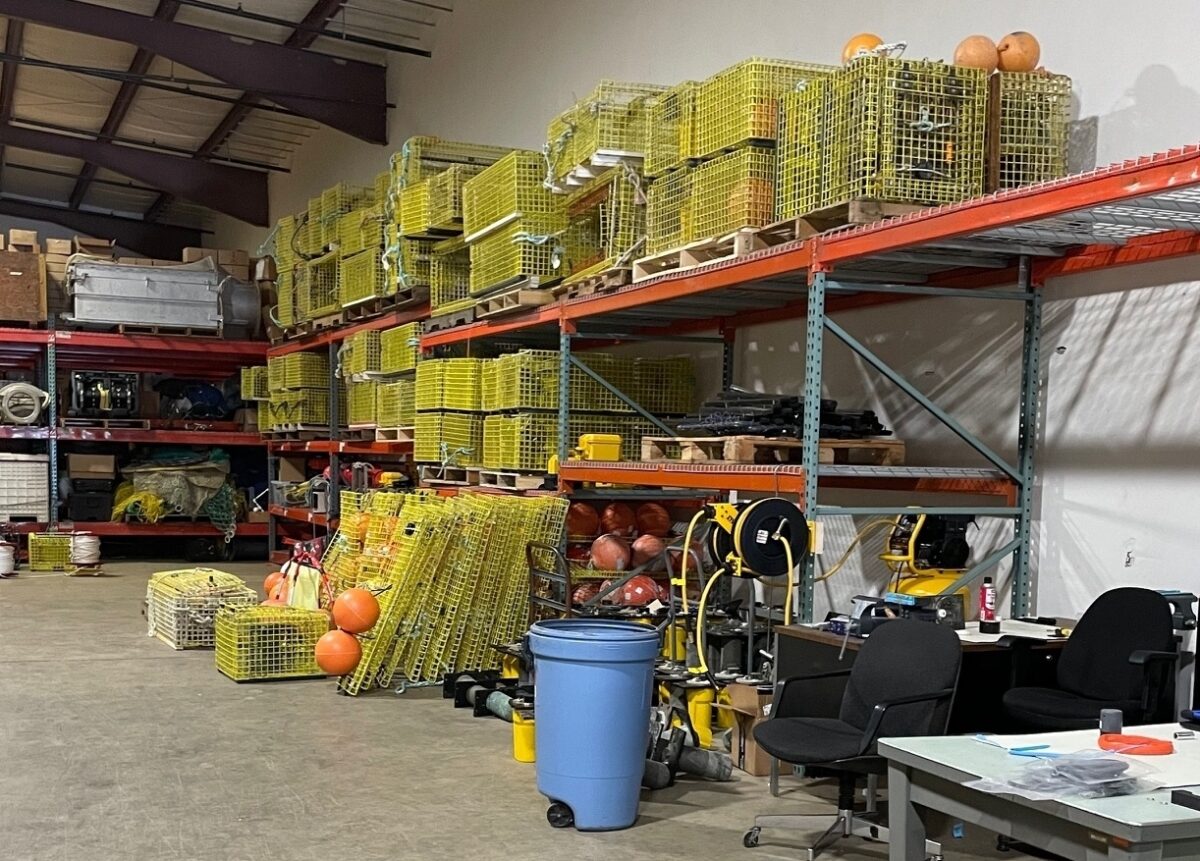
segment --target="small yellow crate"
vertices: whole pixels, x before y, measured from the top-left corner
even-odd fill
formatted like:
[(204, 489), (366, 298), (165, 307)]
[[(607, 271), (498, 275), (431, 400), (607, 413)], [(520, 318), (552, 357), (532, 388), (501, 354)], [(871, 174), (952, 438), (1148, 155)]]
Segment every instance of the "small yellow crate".
[(53, 533), (30, 533), (28, 537), (28, 561), (31, 571), (66, 571), (72, 569), (71, 556), (72, 535)]
[(338, 252), (340, 257), (347, 258), (367, 250), (373, 250), (380, 254), (383, 245), (385, 217), (382, 205), (377, 204), (370, 207), (365, 207), (353, 210), (338, 217)]
[(430, 300), (431, 312), (435, 314), (453, 309), (447, 307), (465, 303), (470, 304), (470, 252), (462, 238), (453, 238), (439, 243), (434, 247), (431, 265), (430, 290)]
[(305, 320), (311, 320), (337, 313), (340, 309), (338, 290), (338, 279), (339, 259), (336, 252), (329, 252), (321, 257), (308, 261), (303, 268), (305, 275), (304, 279), (297, 283), (297, 302), (298, 318)]
[(697, 91), (695, 110), (695, 153), (697, 157), (707, 158), (749, 142), (768, 142), (777, 139), (779, 98), (806, 82), (831, 75), (837, 71), (837, 67), (787, 60), (766, 59), (754, 57), (743, 61), (714, 75), (702, 83)]
[(269, 397), (268, 374), (268, 366), (253, 366), (240, 369), (240, 392), (242, 400), (265, 400)]
[[(1071, 79), (1067, 76), (1036, 72), (1021, 73), (1001, 72), (993, 76), (990, 83), (992, 98), (998, 101), (999, 121), (988, 132), (996, 137), (993, 148), (999, 157), (989, 181), (988, 191), (1016, 188), (1061, 177), (1067, 174), (1067, 151), (1070, 120)], [(992, 110), (990, 116), (996, 116), (997, 110)]]
[(385, 428), (413, 427), (415, 416), (415, 382), (409, 379), (391, 382), (381, 382), (377, 389), (376, 419), (378, 427)]
[(647, 191), (646, 219), (647, 223), (647, 254), (656, 254), (685, 244), (696, 238), (693, 213), (692, 185), (694, 172), (691, 168), (684, 167), (653, 180)]
[(565, 204), (563, 199), (545, 187), (546, 164), (542, 153), (525, 150), (515, 150), (475, 176), (466, 181), (463, 188), (463, 208), (464, 232), (472, 243), (476, 234), (492, 229), (505, 219), (518, 218), (549, 220), (561, 220), (565, 218)]
[(416, 402), (415, 407), (418, 412), (443, 410), (460, 411), (479, 411), (481, 407), (481, 382), (482, 370), (485, 360), (464, 358), (421, 361), (416, 367)]
[(391, 184), (393, 189), (402, 191), (407, 187), (443, 171), (456, 164), (486, 167), (510, 153), (511, 148), (479, 144), (448, 141), (429, 136), (416, 136), (408, 139), (391, 158)]
[(388, 283), (381, 249), (368, 249), (349, 257), (342, 258), (339, 262), (337, 273), (338, 281), (338, 299), (341, 308), (349, 308), (374, 298), (386, 295)]
[(254, 606), (223, 606), (217, 612), (215, 619), (215, 661), (218, 671), (237, 682), (293, 678), (320, 677), (326, 675), (316, 663), (315, 650), (317, 641), (329, 630), (329, 617), (325, 612), (291, 607)]
[(349, 382), (347, 386), (347, 414), (348, 424), (352, 427), (376, 426), (377, 383), (374, 379), (365, 381)]
[(379, 338), (381, 356), (379, 370), (386, 375), (413, 370), (420, 360), (420, 340), (423, 326), (421, 322), (414, 322), (382, 331)]
[(381, 333), (377, 331), (362, 331), (354, 334), (345, 340), (341, 362), (343, 375), (351, 376), (381, 371)]
[(564, 218), (557, 221), (516, 221), (490, 233), (484, 238), (470, 245), (470, 292), (472, 296), (478, 296), (532, 279), (538, 279), (538, 287), (545, 287), (565, 277), (569, 273), (567, 223)]
[(642, 158), (646, 151), (647, 137), (647, 119), (652, 101), (668, 89), (663, 85), (602, 80), (591, 93), (558, 116), (548, 125), (546, 150), (551, 179), (562, 182), (576, 167), (599, 165), (610, 166), (617, 161)]
[(416, 462), (463, 466), (476, 466), (481, 464), (482, 455), (484, 416), (476, 414), (438, 411), (440, 412), (417, 412), (414, 421), (414, 440), (413, 457)]
[(651, 103), (647, 119), (647, 143), (644, 164), (644, 174), (649, 177), (658, 177), (670, 170), (681, 167), (694, 157), (694, 129), (696, 96), (699, 86), (698, 82), (689, 80), (681, 83), (656, 96)]
[(775, 222), (775, 151), (762, 147), (746, 147), (697, 166), (692, 179), (692, 221), (695, 238), (700, 239), (721, 236), (743, 227), (762, 227)]

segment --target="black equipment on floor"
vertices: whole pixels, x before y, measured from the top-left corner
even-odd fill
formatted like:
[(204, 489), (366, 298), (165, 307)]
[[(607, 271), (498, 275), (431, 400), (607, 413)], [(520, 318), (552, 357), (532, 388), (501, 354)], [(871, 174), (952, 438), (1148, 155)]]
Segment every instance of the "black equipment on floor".
[[(835, 772), (839, 780), (838, 810), (833, 821), (809, 851), (810, 859), (842, 837), (856, 836), (888, 841), (875, 798), (878, 777), (886, 771), (886, 761), (876, 753), (879, 738), (945, 734), (958, 680), (962, 651), (958, 635), (950, 627), (900, 619), (879, 628), (862, 646), (852, 669), (789, 678), (778, 681), (769, 718), (755, 727), (754, 738), (767, 753), (783, 762)], [(813, 700), (805, 689), (810, 683), (825, 684), (834, 676), (847, 679), (838, 717), (810, 717)], [(812, 830), (811, 817), (796, 815), (759, 815), (743, 840), (747, 848), (758, 844), (762, 827), (774, 827)], [(857, 780), (866, 777), (869, 788), (866, 813), (853, 811)], [(941, 846), (927, 842), (927, 854), (941, 854)]]
[[(1162, 594), (1145, 588), (1125, 587), (1107, 591), (1098, 597), (1080, 619), (1063, 648), (1056, 670), (1056, 687), (1013, 687), (1004, 694), (1003, 703), (1006, 714), (1024, 727), (1035, 730), (1065, 730), (1097, 727), (1101, 709), (1118, 709), (1123, 712), (1125, 726), (1168, 721), (1173, 713), (1173, 671), (1179, 655), (1175, 647), (1172, 606)], [(1006, 638), (1013, 648), (1023, 648), (1030, 644), (1018, 638)]]

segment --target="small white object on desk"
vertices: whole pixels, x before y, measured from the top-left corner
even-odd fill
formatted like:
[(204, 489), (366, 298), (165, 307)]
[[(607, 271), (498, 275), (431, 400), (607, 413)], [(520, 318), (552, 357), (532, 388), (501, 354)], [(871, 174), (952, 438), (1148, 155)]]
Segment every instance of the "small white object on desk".
[(968, 622), (965, 629), (958, 631), (961, 640), (965, 643), (995, 643), (1005, 636), (1015, 636), (1048, 641), (1065, 639), (1058, 635), (1059, 627), (1027, 622), (1011, 619), (1006, 619), (1001, 622), (1001, 631), (997, 634), (980, 633), (978, 622)]

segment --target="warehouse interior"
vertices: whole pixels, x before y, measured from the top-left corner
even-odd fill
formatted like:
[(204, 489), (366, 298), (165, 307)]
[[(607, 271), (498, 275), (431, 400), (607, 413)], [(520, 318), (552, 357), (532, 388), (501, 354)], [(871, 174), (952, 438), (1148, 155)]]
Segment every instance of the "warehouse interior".
[(689, 854), (752, 859), (1162, 859), (1200, 856), (1200, 691), (1194, 677), (1199, 579), (1194, 566), (1200, 347), (1200, 70), (1192, 59), (1200, 11), (1178, 3), (1138, 16), (1110, 1), (988, 4), (481, 0), (0, 0), (0, 685), (5, 767), (0, 772), (0, 826), (11, 859), (510, 858), (514, 853), (611, 861)]

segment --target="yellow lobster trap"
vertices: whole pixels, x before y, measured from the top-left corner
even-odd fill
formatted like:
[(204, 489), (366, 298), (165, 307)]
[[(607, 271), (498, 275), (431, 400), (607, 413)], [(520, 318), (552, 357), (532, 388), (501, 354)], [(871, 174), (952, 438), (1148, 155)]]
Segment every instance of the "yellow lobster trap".
[(694, 239), (705, 239), (724, 235), (743, 227), (760, 227), (770, 225), (775, 219), (775, 150), (764, 147), (747, 146), (701, 164), (695, 169), (691, 179), (690, 221)]
[(415, 462), (462, 466), (479, 466), (482, 459), (484, 416), (478, 414), (443, 411), (416, 412), (414, 419), (414, 435), (413, 458)]
[(222, 606), (253, 606), (258, 604), (259, 595), (239, 578), (226, 572), (207, 568), (192, 568), (154, 573), (147, 584), (145, 609), (149, 633), (176, 649), (211, 648), (215, 645), (215, 619)]
[(421, 358), (420, 342), (423, 325), (418, 321), (387, 329), (380, 333), (379, 340), (381, 354), (379, 371), (385, 374), (393, 374), (414, 370)]
[(477, 175), (467, 180), (463, 187), (463, 227), (469, 241), (475, 242), (475, 235), (495, 228), (502, 222), (523, 218), (546, 220), (562, 219), (564, 212), (564, 202), (544, 186), (545, 162), (542, 153), (526, 150), (514, 150)]
[(1038, 72), (1017, 73), (1001, 72), (992, 76), (989, 83), (993, 106), (989, 113), (990, 126), (988, 133), (995, 138), (988, 150), (994, 155), (995, 163), (989, 165), (988, 190), (1011, 189), (1066, 176), (1070, 117), (1071, 79), (1067, 76)]
[(685, 164), (695, 157), (695, 144), (694, 137), (696, 97), (700, 84), (690, 80), (676, 85), (655, 97), (650, 104), (647, 119), (646, 151), (643, 166), (646, 177), (656, 177)]
[(240, 369), (240, 392), (242, 400), (265, 400), (269, 397), (268, 370), (267, 366), (253, 366)]
[(417, 366), (415, 380), (415, 409), (419, 412), (439, 410), (466, 411), (479, 411), (481, 407), (481, 382), (482, 370), (486, 360), (466, 358), (453, 358), (422, 361)]
[(415, 419), (415, 382), (411, 380), (401, 380), (390, 382), (380, 382), (376, 391), (377, 395), (376, 418), (378, 428), (396, 428), (413, 427)]
[(609, 167), (623, 161), (641, 160), (646, 152), (648, 116), (654, 99), (667, 90), (666, 86), (651, 84), (602, 80), (591, 93), (552, 120), (547, 129), (546, 158), (548, 165), (546, 181), (567, 187), (576, 168)]
[(329, 617), (325, 612), (289, 607), (259, 606), (224, 606), (219, 609), (215, 618), (215, 661), (217, 669), (232, 680), (241, 682), (325, 676), (315, 660), (316, 643), (329, 629)]
[(368, 330), (355, 333), (345, 340), (342, 350), (341, 364), (343, 376), (354, 376), (381, 371), (382, 337), (381, 332)]
[(430, 293), (431, 314), (448, 313), (474, 305), (470, 293), (470, 252), (461, 236), (438, 243), (434, 248), (431, 264)]
[(348, 424), (352, 427), (372, 427), (376, 425), (376, 410), (378, 381), (372, 380), (348, 382), (347, 387), (347, 416)]

